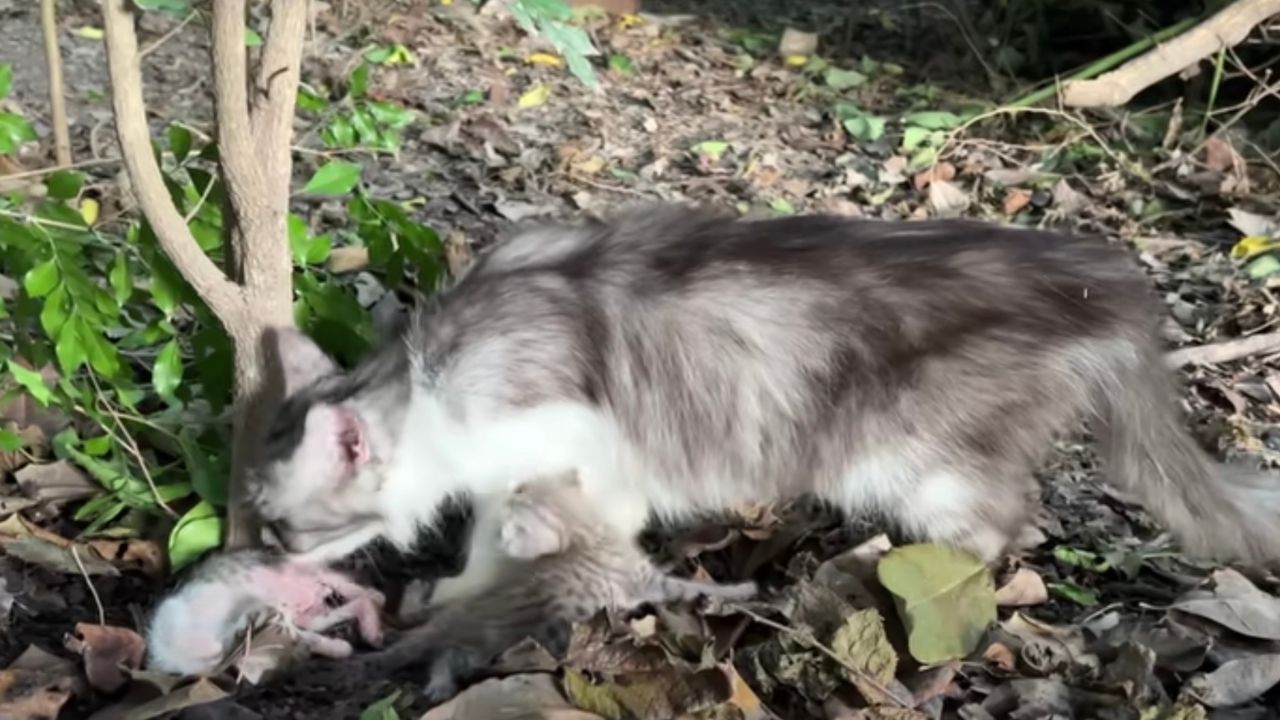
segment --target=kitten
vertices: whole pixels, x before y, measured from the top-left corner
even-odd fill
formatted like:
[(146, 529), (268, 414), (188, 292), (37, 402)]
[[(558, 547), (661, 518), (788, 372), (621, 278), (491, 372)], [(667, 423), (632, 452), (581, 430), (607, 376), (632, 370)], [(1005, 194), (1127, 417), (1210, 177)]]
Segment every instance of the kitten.
[[(362, 587), (336, 571), (295, 562), (259, 550), (243, 550), (211, 556), (196, 567), (189, 578), (159, 605), (146, 632), (149, 669), (184, 675), (211, 674), (221, 665), (242, 634), (270, 612), (278, 613), (287, 629), (313, 654), (336, 658), (349, 656), (353, 650), (347, 641), (320, 634), (346, 620), (355, 620), (361, 637), (373, 645), (382, 643), (379, 611), (385, 601), (379, 592)], [(336, 594), (346, 602), (335, 609), (326, 604), (329, 597)]]
[[(267, 437), (264, 459), (252, 472), (248, 496), (285, 548), (315, 559), (341, 556), (380, 536), (407, 547), (448, 497), (473, 496), (478, 519), (492, 523), (492, 506), (522, 480), (576, 468), (591, 512), (622, 537), (634, 538), (651, 514), (668, 518), (812, 493), (848, 511), (877, 513), (916, 538), (958, 546), (990, 561), (999, 557), (1026, 522), (1038, 490), (1032, 477), (1059, 434), (1090, 418), (1105, 448), (1111, 480), (1135, 493), (1195, 553), (1261, 562), (1280, 555), (1280, 492), (1269, 475), (1215, 464), (1182, 425), (1172, 373), (1164, 367), (1158, 330), (1163, 311), (1127, 250), (1094, 239), (959, 220), (890, 223), (811, 215), (748, 222), (703, 211), (659, 206), (580, 226), (550, 226), (521, 233), (488, 251), (449, 289), (420, 307), (399, 341), (381, 347), (351, 371), (343, 371), (297, 330), (274, 333), (287, 396)], [(491, 585), (504, 551), (501, 533), (476, 532), (463, 574), (439, 583), (436, 598), (460, 598)]]
[(584, 621), (603, 608), (623, 612), (645, 605), (692, 600), (703, 596), (742, 601), (756, 595), (754, 582), (720, 584), (682, 579), (662, 573), (634, 544), (612, 534), (585, 502), (577, 477), (572, 473), (523, 483), (502, 501), (501, 530), (511, 554), (502, 561), (494, 583), (470, 599), (432, 605), (429, 620), (412, 630), (386, 650), (357, 661), (369, 677), (384, 677), (394, 669), (425, 659), (431, 663), (426, 695), (435, 703), (455, 695), (459, 685), (489, 665), (500, 653), (531, 636), (550, 649), (567, 644), (569, 623)]

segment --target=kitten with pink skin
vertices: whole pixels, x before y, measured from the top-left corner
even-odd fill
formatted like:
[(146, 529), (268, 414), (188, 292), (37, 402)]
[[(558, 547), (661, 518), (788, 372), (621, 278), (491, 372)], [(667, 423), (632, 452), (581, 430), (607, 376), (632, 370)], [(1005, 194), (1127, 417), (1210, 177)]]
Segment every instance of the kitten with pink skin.
[[(320, 565), (303, 563), (255, 549), (216, 555), (203, 562), (177, 590), (160, 603), (147, 629), (147, 668), (180, 675), (202, 675), (217, 671), (243, 634), (270, 613), (276, 613), (284, 627), (312, 654), (336, 658), (348, 657), (354, 651), (347, 641), (321, 634), (342, 623), (354, 619), (361, 639), (375, 646), (383, 642), (379, 613), (385, 601), (380, 592), (361, 586), (343, 574)], [(328, 601), (333, 595), (341, 599), (341, 604), (332, 608)]]

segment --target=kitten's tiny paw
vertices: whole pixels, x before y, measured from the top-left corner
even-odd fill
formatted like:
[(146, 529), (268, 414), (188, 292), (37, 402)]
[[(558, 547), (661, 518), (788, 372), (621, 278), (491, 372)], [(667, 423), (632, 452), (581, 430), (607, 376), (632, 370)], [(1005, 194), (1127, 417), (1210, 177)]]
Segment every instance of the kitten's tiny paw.
[(424, 688), (423, 695), (430, 705), (437, 705), (451, 699), (458, 691), (458, 686), (454, 679), (448, 676), (438, 674), (433, 676)]
[(562, 549), (562, 538), (556, 530), (537, 520), (532, 520), (522, 515), (506, 519), (500, 529), (500, 545), (503, 552), (510, 557), (521, 559), (533, 559), (558, 552)]

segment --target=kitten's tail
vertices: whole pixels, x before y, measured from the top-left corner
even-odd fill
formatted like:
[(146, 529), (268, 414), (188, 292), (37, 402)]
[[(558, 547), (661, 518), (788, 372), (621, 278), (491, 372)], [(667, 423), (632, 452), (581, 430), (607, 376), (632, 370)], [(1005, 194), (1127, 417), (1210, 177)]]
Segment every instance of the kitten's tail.
[(1232, 464), (1224, 465), (1213, 461), (1184, 425), (1174, 390), (1174, 375), (1165, 368), (1163, 358), (1153, 351), (1119, 372), (1100, 391), (1099, 408), (1102, 421), (1099, 433), (1107, 458), (1109, 480), (1132, 493), (1179, 538), (1187, 552), (1208, 558), (1261, 563), (1280, 560), (1280, 477)]
[(759, 591), (756, 583), (751, 581), (736, 583), (720, 583), (685, 579), (658, 572), (655, 581), (656, 588), (653, 597), (648, 599), (654, 602), (676, 602), (694, 600), (701, 596), (730, 601), (744, 601), (755, 597)]

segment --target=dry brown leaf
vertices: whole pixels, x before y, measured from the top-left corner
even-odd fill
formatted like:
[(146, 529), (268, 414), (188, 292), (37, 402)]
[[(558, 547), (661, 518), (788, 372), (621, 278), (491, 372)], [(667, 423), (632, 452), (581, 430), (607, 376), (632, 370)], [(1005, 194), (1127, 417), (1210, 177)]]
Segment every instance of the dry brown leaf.
[(487, 680), (471, 686), (449, 701), (432, 709), (423, 716), (421, 720), (468, 720), (475, 718), (498, 720), (603, 720), (600, 716), (574, 708), (564, 699), (549, 674), (527, 674)]
[(207, 678), (202, 678), (193, 683), (179, 688), (171, 692), (138, 704), (133, 700), (127, 699), (94, 714), (89, 720), (148, 720), (169, 715), (185, 708), (217, 701), (227, 697), (227, 693)]
[(1003, 607), (1016, 607), (1038, 605), (1048, 601), (1048, 591), (1040, 575), (1031, 569), (1023, 567), (1018, 569), (1010, 580), (996, 592), (996, 604)]
[(939, 180), (930, 184), (928, 191), (928, 203), (931, 214), (937, 217), (954, 217), (959, 215), (970, 206), (971, 200), (967, 192), (950, 182)]
[(52, 720), (58, 716), (61, 708), (80, 683), (75, 664), (65, 659), (57, 657), (34, 646), (30, 646), (4, 670), (0, 670), (0, 718), (28, 719), (37, 720), (43, 718)]
[(156, 541), (139, 538), (132, 538), (123, 540), (109, 539), (88, 539), (87, 544), (106, 560), (126, 569), (136, 570), (154, 578), (162, 578), (165, 574), (167, 566), (165, 552)]
[(1216, 172), (1231, 175), (1242, 173), (1245, 163), (1244, 159), (1229, 141), (1220, 136), (1214, 136), (1206, 140), (1204, 148), (1205, 152), (1205, 166)]
[(939, 181), (952, 181), (956, 176), (956, 169), (954, 165), (944, 161), (937, 164), (916, 174), (913, 179), (914, 184), (917, 190), (925, 190), (932, 182)]
[(5, 554), (23, 561), (70, 575), (81, 574), (94, 575), (119, 576), (120, 572), (116, 567), (101, 558), (93, 548), (82, 545), (58, 545), (39, 537), (29, 536), (4, 540), (2, 543)]
[(1029, 205), (1032, 199), (1032, 193), (1028, 190), (1021, 188), (1010, 188), (1007, 192), (1004, 199), (1003, 207), (1005, 215), (1014, 215)]
[(1016, 668), (1016, 660), (1013, 651), (1007, 646), (998, 642), (994, 642), (983, 652), (983, 658), (991, 662), (1006, 672), (1013, 672)]
[(129, 678), (127, 671), (140, 667), (145, 651), (145, 641), (138, 633), (128, 628), (87, 623), (78, 623), (73, 634), (64, 637), (64, 645), (67, 650), (82, 656), (86, 675), (92, 687), (105, 693), (113, 693), (125, 684)]
[(79, 468), (66, 460), (60, 460), (52, 463), (28, 465), (17, 472), (15, 478), (23, 494), (41, 502), (67, 502), (95, 497), (103, 492), (103, 488)]
[(0, 522), (0, 545), (21, 538), (33, 537), (60, 547), (67, 547), (71, 545), (71, 541), (30, 522), (18, 515), (13, 515)]
[(369, 263), (369, 255), (368, 248), (363, 246), (341, 246), (332, 249), (327, 264), (329, 271), (336, 274), (350, 273), (366, 268)]
[(1088, 203), (1088, 199), (1072, 187), (1065, 179), (1060, 179), (1053, 189), (1053, 204), (1056, 209), (1067, 215), (1073, 215), (1084, 209)]

